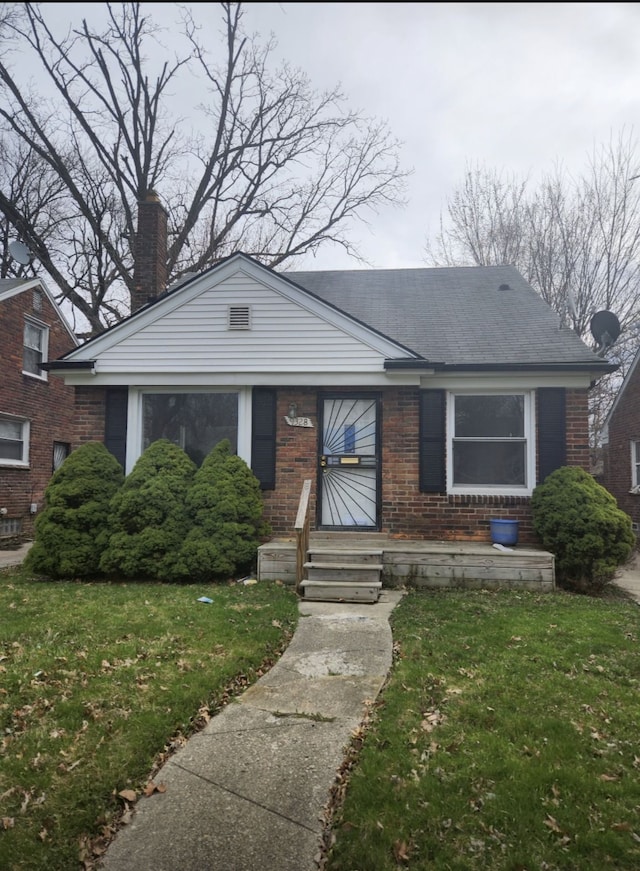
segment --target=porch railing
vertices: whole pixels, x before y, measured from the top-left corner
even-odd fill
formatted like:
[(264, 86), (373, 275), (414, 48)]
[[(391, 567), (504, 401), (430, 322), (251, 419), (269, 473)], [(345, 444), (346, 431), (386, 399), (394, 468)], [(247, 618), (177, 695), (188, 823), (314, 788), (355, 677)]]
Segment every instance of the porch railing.
[(296, 592), (299, 593), (300, 585), (304, 578), (304, 565), (307, 559), (310, 525), (309, 508), (312, 479), (307, 479), (303, 483), (295, 524), (296, 546)]

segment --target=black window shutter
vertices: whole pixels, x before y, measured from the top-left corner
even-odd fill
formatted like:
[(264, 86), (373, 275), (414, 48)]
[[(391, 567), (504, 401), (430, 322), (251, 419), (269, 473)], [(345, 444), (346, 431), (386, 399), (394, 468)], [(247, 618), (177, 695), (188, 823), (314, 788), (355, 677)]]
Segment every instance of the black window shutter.
[(420, 428), (419, 443), (419, 459), (420, 491), (430, 493), (446, 493), (446, 474), (445, 461), (446, 455), (445, 390), (425, 390), (420, 392), (420, 409), (419, 424)]
[(252, 469), (259, 481), (262, 490), (275, 490), (276, 442), (276, 390), (269, 388), (254, 388), (252, 394), (252, 439), (251, 462)]
[(538, 446), (539, 482), (542, 483), (548, 475), (556, 469), (566, 464), (566, 392), (564, 388), (538, 388)]
[(105, 428), (104, 443), (107, 448), (116, 458), (125, 469), (126, 464), (126, 445), (128, 398), (128, 388), (107, 388), (105, 403)]

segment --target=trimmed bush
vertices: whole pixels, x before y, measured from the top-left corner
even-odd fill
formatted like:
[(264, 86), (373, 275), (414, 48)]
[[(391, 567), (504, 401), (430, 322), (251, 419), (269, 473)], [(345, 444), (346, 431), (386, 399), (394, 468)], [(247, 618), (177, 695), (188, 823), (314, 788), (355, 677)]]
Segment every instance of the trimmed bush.
[(185, 580), (186, 576), (180, 561), (180, 551), (188, 530), (186, 498), (197, 467), (183, 449), (167, 439), (161, 439), (152, 443), (141, 455), (111, 504), (111, 525), (108, 543), (100, 564), (105, 573), (122, 577), (174, 581)]
[(99, 562), (107, 542), (111, 500), (124, 482), (124, 473), (120, 464), (101, 442), (91, 442), (74, 449), (52, 476), (45, 491), (45, 506), (35, 523), (35, 540), (25, 559), (25, 567), (30, 571), (58, 579), (95, 577), (99, 572)]
[(613, 580), (617, 568), (629, 558), (635, 544), (631, 518), (617, 506), (617, 500), (588, 473), (580, 467), (565, 466), (554, 471), (533, 491), (531, 503), (534, 530), (540, 538), (543, 547), (553, 553), (556, 559), (556, 580), (560, 586), (579, 592), (594, 594), (599, 592)]
[(187, 497), (187, 510), (191, 527), (182, 549), (182, 564), (193, 580), (206, 581), (229, 579), (250, 568), (254, 562), (261, 539), (271, 531), (263, 519), (263, 502), (259, 482), (244, 460), (232, 453), (229, 440), (225, 439), (212, 449), (197, 472)]

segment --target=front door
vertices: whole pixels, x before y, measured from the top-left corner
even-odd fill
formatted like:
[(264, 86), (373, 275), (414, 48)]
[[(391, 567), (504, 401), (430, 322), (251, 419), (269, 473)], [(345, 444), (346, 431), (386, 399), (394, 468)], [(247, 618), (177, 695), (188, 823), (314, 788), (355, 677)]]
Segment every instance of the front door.
[(334, 397), (325, 397), (320, 400), (321, 436), (321, 452), (319, 460), (318, 491), (318, 526), (325, 529), (366, 529), (376, 531), (379, 527), (380, 462), (379, 457), (379, 398), (343, 395)]

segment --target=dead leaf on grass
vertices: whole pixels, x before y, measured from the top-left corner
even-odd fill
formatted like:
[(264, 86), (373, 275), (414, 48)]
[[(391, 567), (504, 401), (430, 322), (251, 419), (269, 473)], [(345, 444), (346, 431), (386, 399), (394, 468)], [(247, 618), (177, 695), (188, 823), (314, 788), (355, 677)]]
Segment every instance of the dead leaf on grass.
[(118, 796), (122, 798), (126, 801), (133, 803), (135, 803), (137, 799), (137, 795), (135, 791), (130, 789), (126, 789), (119, 792)]
[(410, 858), (408, 850), (409, 850), (407, 843), (403, 841), (395, 841), (393, 850), (394, 852), (394, 857), (396, 861), (405, 862), (409, 862)]
[(555, 818), (549, 815), (548, 814), (545, 820), (544, 819), (544, 824), (553, 831), (557, 833), (562, 834), (562, 830), (558, 824)]

